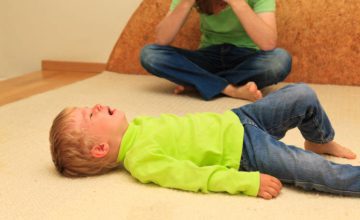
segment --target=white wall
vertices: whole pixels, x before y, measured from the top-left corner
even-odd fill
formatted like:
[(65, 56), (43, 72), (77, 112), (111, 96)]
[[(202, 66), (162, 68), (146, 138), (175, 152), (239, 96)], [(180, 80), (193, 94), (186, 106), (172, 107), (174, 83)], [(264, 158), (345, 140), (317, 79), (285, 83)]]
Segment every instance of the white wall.
[[(5, 52), (3, 48), (4, 44), (3, 45), (4, 40), (3, 42), (3, 37), (4, 37), (2, 33), (2, 30), (0, 29), (0, 81), (8, 77), (6, 76), (8, 75), (2, 74), (1, 74), (3, 70), (7, 70), (10, 69), (10, 68), (6, 59), (6, 56), (4, 54)], [(1, 20), (0, 22), (0, 26), (1, 28)]]
[(26, 0), (0, 0), (0, 78), (12, 77), (22, 74), (40, 70), (41, 68), (41, 60), (48, 59), (71, 61), (100, 62), (106, 62), (121, 32), (132, 14), (143, 0)]

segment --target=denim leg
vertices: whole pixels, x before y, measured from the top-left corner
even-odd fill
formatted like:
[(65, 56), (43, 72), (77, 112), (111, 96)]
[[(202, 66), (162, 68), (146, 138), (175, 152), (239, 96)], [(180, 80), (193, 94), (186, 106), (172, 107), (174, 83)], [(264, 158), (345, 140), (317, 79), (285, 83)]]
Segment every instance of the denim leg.
[(315, 93), (310, 87), (305, 84), (292, 84), (270, 94), (264, 98), (256, 102), (233, 110), (236, 112), (240, 112), (255, 123), (259, 127), (277, 139), (281, 139), (289, 129), (298, 127), (304, 138), (309, 141), (316, 143), (326, 143), (333, 140), (335, 133), (330, 122)]
[(249, 53), (252, 51), (248, 48), (248, 55), (244, 57), (244, 53), (246, 48), (238, 48), (234, 47), (230, 54), (229, 54), (224, 58), (228, 58), (224, 61), (230, 65), (236, 64), (236, 66), (218, 73), (218, 75), (225, 78), (230, 83), (238, 85), (242, 85), (250, 81), (254, 81), (257, 85), (259, 89), (261, 89), (267, 86), (275, 84), (284, 80), (291, 71), (292, 59), (290, 54), (286, 50), (279, 48), (269, 51), (260, 51)]
[[(259, 171), (262, 173), (268, 174), (278, 178), (284, 183), (292, 184), (305, 190), (314, 190), (336, 194), (343, 195), (360, 197), (360, 166), (355, 166), (344, 164), (337, 164), (324, 159), (322, 156), (293, 146), (287, 145), (282, 142), (277, 140), (261, 129), (251, 124), (244, 124), (244, 146), (240, 170), (246, 171)], [(245, 114), (240, 117), (246, 118)]]
[[(164, 46), (152, 44), (144, 47), (141, 52), (141, 64), (147, 71), (155, 75), (169, 80), (175, 83), (186, 86), (192, 86), (196, 88), (204, 99), (207, 100), (211, 99), (220, 94), (229, 83), (225, 79), (210, 72), (212, 62), (205, 62), (206, 58), (203, 53), (196, 51), (191, 51), (169, 46)], [(200, 64), (194, 62), (196, 59)], [(203, 64), (206, 68), (202, 68)]]

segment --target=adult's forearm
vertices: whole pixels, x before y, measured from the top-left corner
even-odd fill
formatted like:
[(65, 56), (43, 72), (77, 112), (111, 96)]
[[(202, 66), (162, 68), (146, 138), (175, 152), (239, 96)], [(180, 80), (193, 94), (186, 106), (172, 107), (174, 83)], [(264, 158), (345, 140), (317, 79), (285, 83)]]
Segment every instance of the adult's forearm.
[[(277, 43), (277, 34), (275, 18), (275, 14), (271, 13), (266, 14), (266, 16), (264, 12), (263, 18), (259, 15), (255, 13), (251, 7), (243, 0), (225, 0), (232, 8), (245, 30), (249, 36), (260, 49), (265, 50), (271, 50), (275, 48)], [(263, 19), (269, 19), (268, 23)]]
[(168, 13), (166, 17), (162, 20), (156, 28), (156, 38), (155, 43), (162, 45), (167, 45), (171, 43), (175, 38), (177, 34), (185, 22), (190, 12), (192, 7), (194, 4), (195, 0), (183, 0), (177, 6), (174, 10)]

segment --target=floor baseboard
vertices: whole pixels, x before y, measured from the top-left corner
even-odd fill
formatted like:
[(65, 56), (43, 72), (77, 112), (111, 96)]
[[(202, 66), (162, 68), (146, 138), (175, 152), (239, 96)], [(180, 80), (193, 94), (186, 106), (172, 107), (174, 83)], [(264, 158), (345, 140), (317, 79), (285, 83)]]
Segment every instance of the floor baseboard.
[(42, 70), (45, 71), (55, 71), (74, 72), (78, 72), (95, 73), (99, 73), (104, 71), (106, 67), (106, 63), (85, 62), (64, 61), (47, 60), (43, 60), (42, 63)]

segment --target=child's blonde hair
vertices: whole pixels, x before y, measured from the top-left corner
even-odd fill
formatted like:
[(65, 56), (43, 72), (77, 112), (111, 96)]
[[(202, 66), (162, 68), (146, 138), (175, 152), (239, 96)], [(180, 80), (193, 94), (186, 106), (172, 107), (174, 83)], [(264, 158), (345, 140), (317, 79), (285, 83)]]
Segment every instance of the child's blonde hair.
[(74, 117), (71, 117), (71, 114), (76, 108), (66, 108), (60, 112), (54, 120), (49, 135), (51, 155), (55, 166), (58, 171), (65, 176), (72, 177), (95, 175), (105, 173), (119, 165), (114, 161), (109, 161), (107, 157), (101, 158), (95, 158), (91, 155), (90, 151), (95, 142), (94, 138), (87, 136), (85, 130), (81, 129), (80, 125), (75, 122)]

